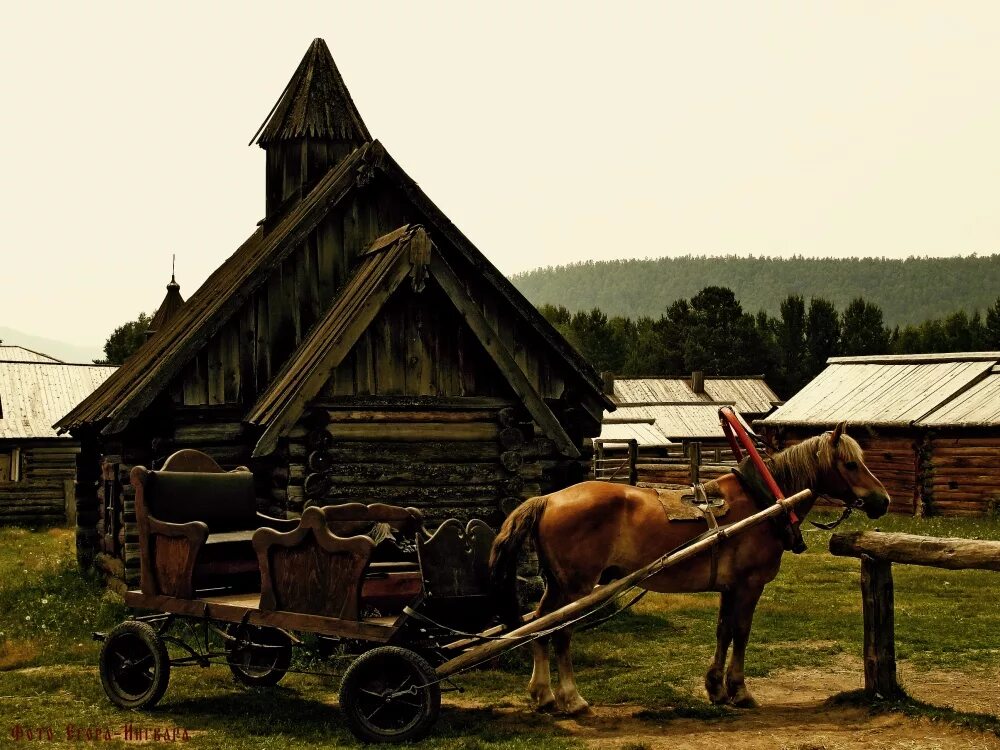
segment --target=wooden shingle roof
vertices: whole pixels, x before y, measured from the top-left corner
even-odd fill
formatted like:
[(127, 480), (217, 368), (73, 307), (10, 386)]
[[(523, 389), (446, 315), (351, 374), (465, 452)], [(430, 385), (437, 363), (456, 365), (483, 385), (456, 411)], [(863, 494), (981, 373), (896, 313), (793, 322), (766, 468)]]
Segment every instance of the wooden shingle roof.
[(95, 392), (55, 425), (61, 431), (76, 429), (86, 425), (98, 425), (107, 435), (123, 430), (134, 417), (141, 413), (267, 278), (292, 251), (315, 228), (330, 209), (363, 184), (382, 177), (403, 194), (439, 245), (445, 240), (471, 267), (475, 273), (489, 284), (579, 378), (609, 409), (615, 406), (602, 392), (600, 375), (455, 226), (400, 167), (377, 140), (357, 148), (319, 181), (307, 196), (289, 210), (266, 236), (260, 228), (196, 290), (170, 322), (147, 342)]
[(48, 355), (16, 345), (0, 345), (0, 362), (47, 362), (51, 363), (62, 361)]
[(262, 126), (256, 142), (263, 147), (280, 140), (308, 137), (350, 142), (359, 144), (373, 140), (358, 111), (324, 40), (318, 38), (313, 41), (272, 111)]
[(765, 414), (781, 401), (761, 376), (719, 376), (705, 375), (703, 393), (692, 390), (690, 377), (669, 377), (659, 376), (637, 377), (616, 377), (613, 386), (613, 399), (622, 406), (632, 403), (697, 402), (724, 402), (733, 403), (739, 412), (751, 414)]

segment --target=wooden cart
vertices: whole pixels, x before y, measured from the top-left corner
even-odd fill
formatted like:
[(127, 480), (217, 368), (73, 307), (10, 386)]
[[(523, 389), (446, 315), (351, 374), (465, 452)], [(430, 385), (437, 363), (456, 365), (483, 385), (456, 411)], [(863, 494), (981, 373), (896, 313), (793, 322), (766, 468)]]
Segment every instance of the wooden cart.
[[(258, 568), (260, 590), (232, 590), (247, 578), (236, 547), (230, 556), (205, 550), (242, 541), (241, 532), (218, 531), (221, 538), (212, 543), (207, 522), (178, 519), (166, 521), (156, 515), (157, 497), (176, 490), (166, 472), (148, 472), (140, 467), (133, 471), (142, 556), (142, 589), (125, 593), (126, 605), (144, 611), (96, 638), (101, 639), (100, 674), (108, 698), (125, 708), (151, 707), (165, 694), (171, 668), (225, 661), (239, 683), (255, 686), (275, 685), (292, 667), (293, 649), (306, 648), (349, 662), (341, 682), (340, 703), (351, 731), (362, 740), (388, 742), (408, 741), (427, 734), (438, 715), (443, 681), (511, 649), (580, 621), (645, 579), (779, 513), (786, 513), (811, 493), (799, 493), (747, 519), (714, 530), (580, 600), (507, 633), (491, 622), (487, 582), (492, 530), (478, 520), (464, 526), (452, 518), (430, 533), (415, 510), (390, 506), (353, 504), (310, 509), (287, 531), (264, 527), (250, 534)], [(245, 481), (221, 470), (186, 477), (184, 491)], [(213, 474), (231, 479), (206, 479)], [(337, 534), (365, 529), (367, 533)]]

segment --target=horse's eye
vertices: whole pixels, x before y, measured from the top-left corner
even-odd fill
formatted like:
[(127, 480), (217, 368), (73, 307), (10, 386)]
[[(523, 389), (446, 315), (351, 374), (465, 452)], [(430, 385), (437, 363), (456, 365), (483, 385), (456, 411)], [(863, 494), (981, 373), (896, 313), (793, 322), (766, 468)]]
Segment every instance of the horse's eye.
[(853, 461), (850, 461), (845, 463), (845, 467), (850, 471), (854, 471), (858, 469), (858, 463)]

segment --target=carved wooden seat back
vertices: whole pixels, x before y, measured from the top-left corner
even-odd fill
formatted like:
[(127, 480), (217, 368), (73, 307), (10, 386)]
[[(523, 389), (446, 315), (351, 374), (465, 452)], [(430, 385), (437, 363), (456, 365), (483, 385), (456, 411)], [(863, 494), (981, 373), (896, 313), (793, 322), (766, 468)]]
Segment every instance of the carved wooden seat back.
[[(194, 595), (195, 570), (210, 535), (236, 531), (252, 531), (262, 524), (257, 512), (253, 475), (245, 466), (226, 473), (209, 455), (187, 448), (171, 455), (160, 471), (151, 471), (141, 466), (133, 468), (130, 479), (135, 489), (135, 503), (140, 559), (140, 582), (143, 593), (190, 598)], [(254, 564), (248, 536), (246, 544)], [(197, 570), (208, 570), (203, 563)]]
[(381, 503), (366, 505), (358, 502), (336, 505), (329, 505), (321, 508), (329, 528), (336, 534), (343, 536), (367, 533), (375, 523), (384, 523), (395, 531), (407, 537), (414, 537), (423, 525), (423, 515), (417, 508), (395, 506)]
[(417, 542), (418, 553), (426, 591), (431, 598), (462, 597), (489, 594), (489, 556), (495, 533), (486, 523), (478, 519), (471, 520), (464, 529), (458, 520), (449, 518), (428, 539), (418, 535)]
[(358, 620), (363, 577), (376, 544), (367, 536), (340, 537), (330, 530), (324, 513), (320, 508), (310, 507), (305, 510), (297, 528), (284, 534), (264, 527), (254, 534), (253, 541), (261, 574), (261, 589), (260, 608), (264, 610), (277, 610)]

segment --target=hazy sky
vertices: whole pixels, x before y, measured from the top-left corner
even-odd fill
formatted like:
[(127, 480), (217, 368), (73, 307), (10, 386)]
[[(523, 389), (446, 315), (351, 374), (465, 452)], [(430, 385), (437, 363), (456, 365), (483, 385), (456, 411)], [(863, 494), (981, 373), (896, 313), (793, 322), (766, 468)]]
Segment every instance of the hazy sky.
[(115, 325), (155, 307), (163, 295), (172, 252), (178, 255), (178, 280), (186, 297), (255, 227), (264, 207), (264, 152), (246, 144), (271, 107), (313, 37), (325, 37), (369, 130), (504, 273), (585, 259), (706, 253), (905, 256), (986, 253), (1000, 249), (1000, 7), (995, 3), (848, 2), (384, 3), (318, 3), (7, 3), (0, 35), (2, 75), (2, 267), (0, 325), (97, 347)]

